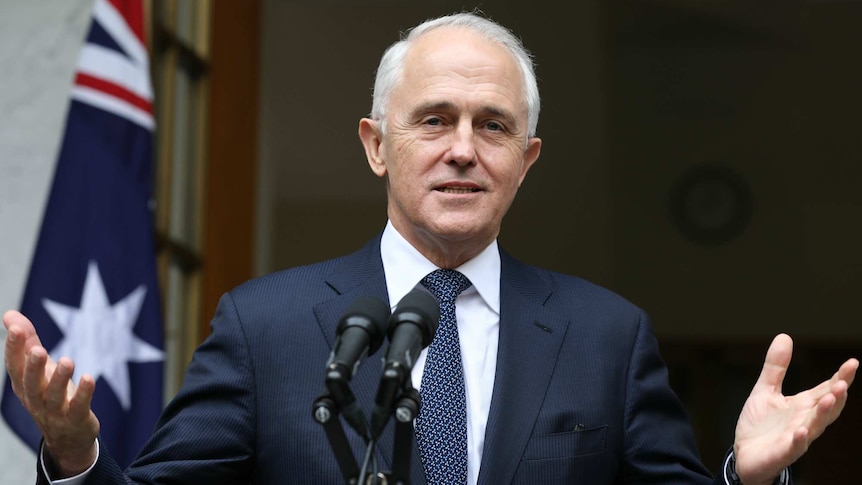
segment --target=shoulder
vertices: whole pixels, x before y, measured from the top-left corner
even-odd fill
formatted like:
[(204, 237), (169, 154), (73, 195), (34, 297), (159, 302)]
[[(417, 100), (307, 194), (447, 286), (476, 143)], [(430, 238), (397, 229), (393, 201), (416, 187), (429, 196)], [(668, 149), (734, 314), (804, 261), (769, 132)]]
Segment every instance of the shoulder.
[(575, 276), (537, 268), (537, 271), (545, 272), (552, 283), (557, 299), (561, 303), (568, 301), (579, 301), (582, 306), (604, 311), (610, 309), (630, 313), (639, 313), (643, 311), (626, 298), (612, 290), (582, 278)]
[(599, 348), (609, 354), (616, 352), (621, 356), (628, 355), (644, 329), (651, 333), (651, 324), (647, 315), (642, 309), (614, 291), (579, 277), (523, 263), (505, 256), (503, 262), (505, 283), (529, 301), (539, 304), (543, 310), (559, 317), (561, 321), (567, 322), (567, 336), (565, 341), (577, 346), (581, 342), (590, 342), (594, 348)]
[(305, 301), (309, 299), (319, 301), (340, 293), (382, 271), (382, 262), (380, 256), (380, 240), (378, 236), (353, 253), (316, 263), (294, 267), (271, 273), (248, 281), (238, 286), (229, 292), (229, 296), (237, 301), (264, 298), (271, 300), (281, 300), (285, 299)]
[(242, 300), (248, 298), (258, 298), (263, 295), (278, 295), (288, 291), (292, 293), (319, 290), (326, 285), (326, 278), (345, 258), (341, 257), (329, 260), (282, 270), (271, 273), (252, 279), (241, 284), (229, 291), (230, 296), (236, 300)]
[(540, 298), (543, 305), (551, 309), (568, 309), (591, 313), (604, 313), (638, 315), (644, 311), (619, 294), (612, 290), (577, 276), (563, 273), (521, 262), (506, 253), (502, 253), (503, 269), (503, 278), (523, 293), (533, 293), (532, 299)]
[(317, 304), (334, 298), (342, 294), (349, 293), (351, 289), (370, 280), (382, 279), (382, 264), (379, 253), (379, 238), (371, 241), (354, 253), (324, 261), (274, 272), (248, 281), (232, 289), (223, 296), (220, 307), (235, 308), (243, 319), (261, 318), (277, 315), (283, 318), (289, 315), (307, 317)]

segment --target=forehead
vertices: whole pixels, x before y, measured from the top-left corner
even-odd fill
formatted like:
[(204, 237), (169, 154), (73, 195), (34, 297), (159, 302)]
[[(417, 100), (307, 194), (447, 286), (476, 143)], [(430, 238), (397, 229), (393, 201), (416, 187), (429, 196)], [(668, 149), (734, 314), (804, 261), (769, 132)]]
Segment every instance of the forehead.
[(457, 95), (469, 98), (487, 98), (482, 101), (508, 102), (515, 111), (526, 110), (523, 76), (514, 55), (502, 46), (467, 28), (447, 26), (429, 31), (416, 39), (405, 57), (402, 79), (395, 91), (401, 91), (409, 98), (401, 100), (415, 102), (424, 97), (442, 97)]

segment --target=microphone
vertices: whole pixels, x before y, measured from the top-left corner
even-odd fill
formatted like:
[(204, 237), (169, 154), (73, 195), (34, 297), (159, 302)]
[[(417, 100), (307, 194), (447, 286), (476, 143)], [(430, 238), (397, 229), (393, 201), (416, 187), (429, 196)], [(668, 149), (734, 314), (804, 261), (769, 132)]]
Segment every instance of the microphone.
[(347, 381), (351, 380), (363, 358), (376, 352), (382, 344), (390, 312), (388, 306), (378, 299), (368, 296), (361, 296), (354, 301), (339, 321), (336, 331), (337, 339), (327, 364), (327, 376), (334, 372), (338, 374), (340, 378)]
[(339, 321), (336, 331), (337, 338), (326, 367), (326, 386), (334, 402), (340, 406), (347, 422), (363, 437), (367, 435), (365, 418), (348, 385), (359, 366), (363, 358), (376, 352), (383, 342), (386, 325), (390, 313), (388, 305), (378, 299), (368, 296), (361, 296), (354, 301)]
[(391, 413), (399, 392), (407, 385), (413, 365), (421, 350), (430, 344), (439, 324), (440, 310), (436, 298), (424, 289), (417, 288), (408, 293), (397, 305), (389, 320), (388, 335), (390, 342), (385, 359), (383, 372), (376, 397), (371, 419), (371, 434), (373, 440), (379, 437)]

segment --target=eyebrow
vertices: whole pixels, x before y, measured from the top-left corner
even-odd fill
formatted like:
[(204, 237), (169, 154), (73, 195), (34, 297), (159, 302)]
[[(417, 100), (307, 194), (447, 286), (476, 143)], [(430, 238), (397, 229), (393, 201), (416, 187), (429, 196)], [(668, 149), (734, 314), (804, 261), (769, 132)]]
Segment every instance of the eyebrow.
[[(413, 112), (414, 116), (419, 114), (437, 111), (454, 111), (458, 109), (454, 103), (447, 101), (441, 101), (439, 102), (431, 102), (420, 105)], [(516, 124), (516, 118), (511, 112), (490, 105), (480, 106), (478, 113), (485, 115), (489, 115), (500, 118), (508, 124), (512, 125)]]
[(410, 113), (415, 117), (426, 113), (438, 111), (453, 111), (457, 108), (453, 103), (446, 101), (441, 101), (439, 102), (429, 102), (418, 106)]

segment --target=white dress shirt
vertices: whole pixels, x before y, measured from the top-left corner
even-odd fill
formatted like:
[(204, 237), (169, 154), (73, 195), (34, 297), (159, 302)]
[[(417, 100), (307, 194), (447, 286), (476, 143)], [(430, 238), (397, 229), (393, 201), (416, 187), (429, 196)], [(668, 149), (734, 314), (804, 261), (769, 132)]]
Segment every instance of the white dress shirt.
[[(464, 372), (467, 412), (468, 484), (473, 485), (477, 482), (494, 382), (499, 336), (500, 306), (500, 284), (501, 264), (496, 239), (477, 256), (456, 269), (471, 281), (472, 285), (456, 298), (456, 317)], [(422, 255), (397, 232), (390, 222), (384, 230), (381, 241), (381, 253), (389, 299), (393, 308), (408, 293), (417, 286), (425, 276), (439, 268)], [(412, 372), (412, 381), (415, 388), (420, 389), (427, 349), (423, 349), (417, 359)]]

